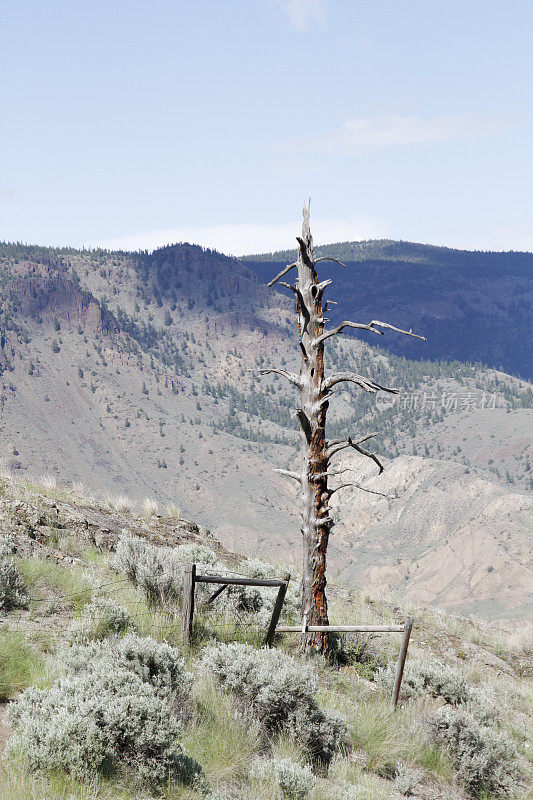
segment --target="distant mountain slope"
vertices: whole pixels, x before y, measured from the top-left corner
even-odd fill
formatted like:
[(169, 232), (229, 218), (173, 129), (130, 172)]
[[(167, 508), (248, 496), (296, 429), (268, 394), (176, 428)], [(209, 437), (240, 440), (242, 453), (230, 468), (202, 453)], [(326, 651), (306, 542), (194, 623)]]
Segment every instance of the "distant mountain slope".
[[(331, 255), (347, 263), (348, 269), (326, 262), (320, 266), (324, 276), (335, 278), (331, 296), (339, 303), (331, 310), (332, 321), (381, 319), (403, 327), (412, 327), (426, 336), (428, 341), (421, 347), (418, 341), (404, 337), (388, 338), (381, 343), (387, 350), (407, 357), (482, 362), (492, 367), (528, 379), (533, 378), (533, 253), (465, 251), (414, 243), (379, 240), (375, 241), (338, 243), (316, 247), (317, 256)], [(254, 270), (261, 280), (267, 282), (286, 264), (294, 261), (296, 250), (243, 257), (239, 260)], [(365, 338), (372, 343), (369, 333)]]
[(533, 499), (510, 487), (499, 486), (469, 469), (448, 461), (404, 455), (396, 458), (378, 482), (365, 465), (354, 468), (353, 460), (345, 459), (341, 465), (348, 470), (342, 480), (356, 480), (396, 498), (376, 500), (366, 493), (351, 490), (333, 504), (342, 503), (342, 524), (336, 529), (339, 540), (353, 552), (352, 559), (345, 553), (341, 575), (350, 583), (380, 586), (383, 591), (414, 601), (430, 602), (463, 612), (474, 608), (483, 616), (504, 617), (532, 615), (533, 609), (531, 594), (532, 564), (529, 545), (533, 531)]
[[(293, 488), (272, 472), (273, 466), (292, 467), (299, 456), (294, 390), (276, 376), (257, 376), (257, 368), (275, 366), (297, 369), (298, 358), (291, 300), (269, 290), (246, 263), (184, 243), (149, 253), (62, 250), (14, 245), (0, 246), (0, 459), (15, 475), (51, 473), (60, 481), (81, 482), (101, 500), (124, 492), (140, 503), (147, 496), (178, 503), (185, 515), (193, 515), (231, 549), (299, 562), (301, 537)], [(523, 518), (510, 531), (508, 562), (494, 556), (490, 580), (472, 586), (463, 577), (483, 555), (480, 529), (490, 542), (499, 542), (506, 522), (499, 508), (484, 502), (489, 495), (519, 496), (524, 504), (533, 485), (531, 430), (533, 387), (504, 373), (460, 362), (410, 361), (352, 338), (332, 340), (326, 358), (328, 370), (355, 371), (402, 390), (393, 405), (351, 388), (339, 391), (332, 405), (327, 434), (332, 437), (377, 431), (372, 447), (387, 464), (384, 476), (367, 475), (374, 490), (399, 495), (389, 500), (346, 488), (336, 518), (330, 545), (330, 575), (342, 573), (349, 582), (384, 581), (391, 591), (422, 591), (436, 602), (495, 615), (527, 613), (523, 574), (526, 528)], [(435, 513), (442, 522), (435, 536), (407, 555), (428, 569), (407, 574), (402, 566), (413, 525), (402, 526), (403, 509), (417, 509), (418, 520)], [(460, 569), (438, 586), (429, 567), (439, 559), (445, 540), (459, 536), (462, 543), (472, 542)], [(425, 480), (393, 481), (410, 459), (419, 464)], [(497, 607), (486, 604), (485, 585), (497, 588), (503, 598)], [(452, 476), (450, 491), (440, 492), (441, 473)], [(521, 580), (511, 592), (506, 581), (515, 568)], [(366, 560), (372, 536), (380, 538), (371, 560)], [(459, 530), (456, 521), (457, 507), (468, 517)], [(455, 498), (455, 488), (468, 489), (467, 499)], [(350, 464), (359, 469), (362, 458), (354, 453)], [(394, 333), (378, 341), (391, 344)]]

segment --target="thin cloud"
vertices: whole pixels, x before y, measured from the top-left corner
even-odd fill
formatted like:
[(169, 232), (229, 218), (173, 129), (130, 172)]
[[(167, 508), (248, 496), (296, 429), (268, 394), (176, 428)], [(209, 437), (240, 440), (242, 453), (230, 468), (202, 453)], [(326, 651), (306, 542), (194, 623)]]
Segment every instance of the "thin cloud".
[(426, 239), (435, 244), (462, 249), (470, 249), (500, 251), (513, 251), (533, 252), (533, 225), (527, 223), (519, 224), (502, 224), (472, 226), (468, 225), (459, 227), (431, 230), (427, 232)]
[(0, 200), (10, 200), (14, 198), (15, 196), (15, 191), (12, 189), (8, 187), (4, 187), (0, 186)]
[(499, 135), (509, 127), (510, 118), (502, 115), (485, 115), (469, 113), (423, 119), (418, 117), (409, 117), (394, 114), (382, 117), (366, 118), (352, 118), (336, 129), (310, 138), (287, 143), (289, 148), (313, 154), (350, 156), (357, 156), (366, 152), (411, 145), (447, 142)]
[(325, 21), (326, 9), (326, 0), (271, 0), (283, 9), (287, 15), (292, 26), (297, 30), (301, 32), (305, 31), (316, 24), (321, 24)]
[[(186, 242), (218, 250), (229, 255), (237, 256), (254, 253), (268, 252), (296, 247), (295, 238), (299, 231), (302, 222), (296, 221), (278, 224), (233, 223), (210, 226), (190, 227), (186, 226), (143, 233), (136, 233), (89, 243), (90, 247), (102, 247), (114, 250), (152, 250), (167, 244)], [(313, 219), (313, 234), (316, 244), (372, 238), (382, 238), (387, 234), (381, 221), (362, 216), (357, 216), (349, 219), (336, 221)]]

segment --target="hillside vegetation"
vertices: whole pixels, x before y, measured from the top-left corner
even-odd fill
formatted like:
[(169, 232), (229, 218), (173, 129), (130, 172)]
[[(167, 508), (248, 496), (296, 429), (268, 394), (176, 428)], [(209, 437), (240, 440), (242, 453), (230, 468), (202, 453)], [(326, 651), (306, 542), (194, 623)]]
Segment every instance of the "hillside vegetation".
[[(297, 423), (293, 416), (294, 396), (276, 377), (258, 377), (256, 369), (271, 366), (297, 367), (291, 301), (266, 289), (253, 271), (237, 260), (190, 245), (178, 245), (147, 253), (116, 253), (4, 245), (0, 250), (0, 412), (2, 416), (0, 458), (15, 475), (50, 474), (59, 482), (82, 482), (100, 495), (152, 496), (163, 506), (172, 501), (210, 530), (230, 549), (299, 563), (300, 534), (292, 487), (272, 472), (273, 467), (293, 468), (298, 456)], [(529, 383), (484, 366), (456, 361), (409, 360), (347, 336), (330, 348), (327, 368), (359, 372), (402, 391), (393, 403), (349, 389), (339, 393), (329, 417), (331, 437), (376, 431), (375, 448), (387, 465), (383, 476), (362, 472), (357, 457), (344, 461), (348, 482), (364, 482), (387, 497), (367, 495), (354, 488), (343, 489), (341, 514), (335, 494), (335, 527), (330, 550), (330, 570), (361, 586), (378, 580), (409, 598), (419, 593), (445, 607), (502, 617), (529, 613), (526, 601), (529, 492), (532, 486), (531, 423), (533, 392)], [(445, 555), (450, 568), (440, 578), (433, 568)], [(393, 334), (379, 340), (390, 346)], [(396, 309), (388, 318), (398, 322)]]
[[(510, 623), (491, 624), (438, 612), (420, 604), (393, 602), (331, 585), (331, 620), (338, 623), (398, 623), (410, 612), (416, 619), (399, 708), (390, 708), (390, 680), (399, 644), (394, 635), (338, 639), (331, 662), (299, 655), (297, 637), (279, 637), (272, 651), (260, 649), (274, 596), (254, 589), (225, 594), (207, 608), (200, 592), (192, 644), (186, 647), (180, 634), (181, 586), (184, 562), (194, 559), (207, 572), (274, 575), (286, 569), (226, 551), (204, 528), (182, 519), (174, 506), (160, 511), (153, 500), (137, 508), (117, 496), (104, 503), (88, 496), (82, 488), (58, 487), (50, 477), (31, 483), (4, 475), (1, 480), (0, 625), (0, 794), (1, 799), (147, 800), (156, 797), (221, 800), (395, 800), (408, 796), (424, 800), (510, 797), (525, 800), (532, 773), (529, 748), (531, 651), (526, 629)], [(287, 621), (298, 617), (298, 575), (294, 572), (284, 614)]]

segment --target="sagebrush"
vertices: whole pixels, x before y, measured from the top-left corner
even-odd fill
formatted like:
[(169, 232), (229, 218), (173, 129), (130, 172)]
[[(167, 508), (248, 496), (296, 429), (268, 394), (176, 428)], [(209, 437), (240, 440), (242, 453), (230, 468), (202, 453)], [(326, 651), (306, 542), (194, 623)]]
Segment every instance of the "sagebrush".
[(97, 640), (101, 640), (107, 637), (124, 633), (132, 624), (129, 612), (124, 608), (105, 598), (96, 598), (85, 606), (79, 618), (73, 622), (67, 634), (68, 641), (79, 642)]
[(348, 746), (347, 726), (343, 719), (337, 715), (319, 708), (316, 701), (317, 678), (310, 665), (302, 663), (279, 651), (266, 649), (256, 650), (249, 645), (233, 643), (213, 645), (204, 650), (202, 661), (203, 667), (213, 675), (221, 686), (234, 692), (243, 710), (253, 715), (260, 723), (267, 734), (284, 731), (302, 746), (312, 759), (328, 764), (335, 753)]
[(468, 790), (474, 795), (482, 793), (505, 794), (513, 790), (520, 775), (514, 744), (505, 734), (479, 722), (470, 712), (462, 708), (444, 707), (437, 712), (430, 722), (435, 743), (447, 746), (454, 762), (458, 776)]
[(66, 672), (75, 675), (96, 670), (100, 673), (106, 666), (111, 670), (113, 665), (132, 672), (161, 696), (169, 700), (187, 701), (195, 677), (187, 670), (185, 662), (178, 650), (163, 642), (159, 642), (149, 637), (140, 637), (134, 634), (128, 634), (112, 642), (95, 642), (84, 645), (75, 645), (68, 648), (63, 652), (61, 661)]
[(281, 759), (277, 758), (257, 760), (252, 766), (251, 777), (261, 781), (273, 781), (279, 795), (286, 800), (303, 800), (316, 785), (316, 780), (309, 766), (300, 764), (288, 758)]
[(99, 775), (123, 774), (134, 778), (136, 782), (152, 787), (160, 786), (171, 777), (187, 783), (202, 782), (201, 766), (185, 752), (180, 742), (183, 730), (177, 709), (179, 705), (168, 700), (188, 694), (192, 681), (179, 654), (168, 646), (130, 635), (115, 642), (115, 648), (96, 642), (85, 646), (74, 645), (63, 660), (64, 672), (51, 688), (43, 690), (31, 687), (13, 704), (10, 714), (15, 733), (8, 742), (8, 753), (22, 753), (32, 769), (61, 770), (83, 781)]
[[(420, 695), (426, 693), (435, 697), (440, 696), (449, 703), (454, 704), (466, 703), (470, 697), (470, 691), (465, 678), (457, 669), (436, 659), (418, 659), (406, 661), (403, 675), (401, 691), (405, 698)], [(376, 672), (375, 680), (389, 691), (391, 690), (394, 682), (395, 664), (390, 664)]]
[(421, 777), (420, 771), (409, 767), (403, 763), (399, 763), (396, 770), (395, 779), (395, 784), (399, 793), (407, 797), (413, 796), (418, 785), (419, 785)]
[[(151, 605), (157, 606), (171, 603), (181, 599), (185, 567), (187, 563), (195, 562), (205, 573), (236, 577), (237, 573), (228, 569), (210, 548), (194, 543), (183, 544), (176, 547), (156, 546), (139, 537), (124, 532), (119, 540), (112, 565), (114, 569), (122, 573), (135, 585), (142, 589)], [(268, 623), (278, 588), (244, 586), (227, 586), (211, 608), (212, 613), (237, 615), (241, 617), (252, 614), (257, 624), (264, 626)], [(280, 570), (256, 559), (244, 560), (239, 566), (240, 575), (258, 578), (280, 577)], [(293, 582), (289, 587), (284, 605), (284, 619), (290, 619), (296, 612), (299, 601), (297, 584)], [(213, 590), (208, 585), (199, 583), (195, 588), (195, 598), (199, 605), (207, 600)]]

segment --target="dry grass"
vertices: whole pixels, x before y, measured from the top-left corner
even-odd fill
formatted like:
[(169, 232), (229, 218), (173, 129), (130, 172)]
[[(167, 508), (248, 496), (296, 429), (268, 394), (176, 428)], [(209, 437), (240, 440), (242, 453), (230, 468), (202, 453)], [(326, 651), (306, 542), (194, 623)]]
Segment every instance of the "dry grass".
[(22, 633), (10, 631), (6, 628), (0, 628), (0, 702), (4, 702), (15, 695), (27, 686), (38, 681), (43, 675), (45, 667), (43, 656), (26, 642)]
[(106, 502), (110, 509), (119, 513), (127, 513), (131, 511), (133, 507), (133, 503), (129, 497), (125, 495), (116, 495), (108, 497)]
[(242, 720), (236, 716), (232, 698), (217, 689), (209, 678), (202, 675), (195, 686), (194, 693), (197, 703), (192, 723), (189, 727), (183, 741), (186, 750), (202, 764), (210, 782), (215, 785), (223, 782), (246, 779), (247, 771), (253, 758), (259, 751), (259, 734), (256, 724)]
[(154, 499), (146, 498), (145, 499), (142, 505), (142, 512), (146, 517), (150, 518), (158, 515), (159, 509), (157, 502)]
[(71, 565), (67, 568), (48, 560), (34, 558), (22, 559), (17, 562), (24, 581), (29, 590), (31, 600), (30, 608), (36, 609), (41, 613), (46, 610), (51, 612), (59, 608), (75, 610), (79, 610), (92, 599), (95, 587), (93, 582), (87, 574), (79, 568)]
[(57, 479), (52, 475), (42, 475), (38, 480), (38, 485), (41, 486), (44, 492), (49, 492), (53, 491), (57, 489)]
[(176, 504), (171, 502), (165, 508), (165, 517), (172, 519), (177, 519), (177, 520), (181, 519), (181, 510)]
[[(80, 782), (60, 774), (50, 775), (28, 774), (23, 764), (12, 762), (2, 765), (0, 761), (0, 800), (153, 800), (153, 796), (137, 789), (126, 789), (117, 781), (107, 780), (100, 778), (87, 782)], [(157, 796), (163, 800), (202, 800), (202, 794), (182, 787), (169, 785)]]

